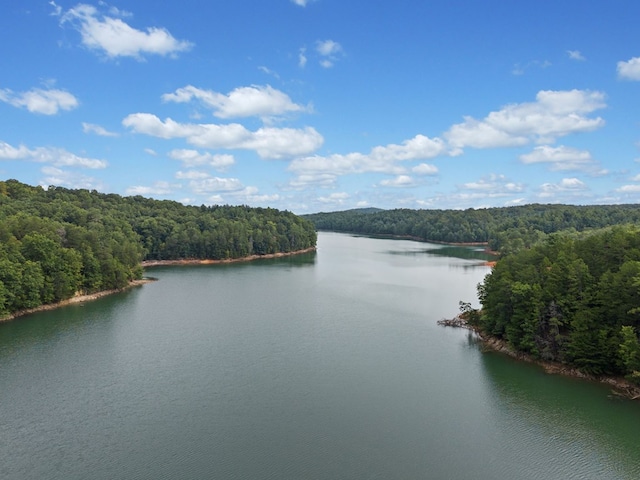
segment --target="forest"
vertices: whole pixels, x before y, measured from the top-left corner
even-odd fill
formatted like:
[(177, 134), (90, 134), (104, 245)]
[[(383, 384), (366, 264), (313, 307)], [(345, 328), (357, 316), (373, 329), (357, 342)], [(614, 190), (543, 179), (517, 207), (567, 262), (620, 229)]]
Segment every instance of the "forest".
[(78, 293), (88, 293), (121, 288), (142, 276), (141, 260), (197, 259), (229, 259), (283, 252), (292, 252), (315, 246), (317, 234), (312, 223), (289, 212), (268, 208), (252, 208), (244, 206), (186, 206), (178, 202), (154, 200), (139, 196), (127, 197), (80, 189), (75, 190), (58, 187), (41, 188), (27, 185), (14, 180), (0, 181), (0, 317), (22, 310), (67, 299)]
[(533, 247), (502, 257), (478, 288), (481, 305), (481, 312), (471, 312), (470, 319), (481, 331), (504, 340), (517, 351), (528, 353), (535, 358), (557, 362), (577, 368), (586, 373), (596, 375), (623, 375), (635, 383), (640, 383), (640, 347), (638, 336), (640, 329), (640, 229), (634, 225), (621, 225), (579, 235), (555, 234)]
[(303, 216), (313, 222), (318, 230), (326, 230), (374, 235), (390, 235), (411, 237), (423, 241), (450, 243), (486, 243), (491, 250), (507, 254), (532, 245), (542, 240), (548, 234), (561, 231), (581, 231), (628, 223), (640, 223), (640, 205), (612, 205), (586, 206), (530, 204), (521, 206), (462, 210), (422, 210), (400, 209), (389, 210), (369, 209), (359, 209), (337, 212), (312, 214)]

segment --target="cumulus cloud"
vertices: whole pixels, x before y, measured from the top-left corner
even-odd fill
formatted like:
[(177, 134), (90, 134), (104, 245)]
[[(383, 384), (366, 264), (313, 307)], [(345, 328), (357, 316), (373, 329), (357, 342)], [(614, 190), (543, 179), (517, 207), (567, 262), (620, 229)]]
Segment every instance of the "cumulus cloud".
[(107, 162), (103, 160), (81, 157), (63, 149), (54, 147), (39, 147), (31, 149), (23, 145), (16, 147), (4, 142), (0, 142), (0, 160), (26, 160), (41, 163), (47, 163), (59, 167), (77, 167), (93, 169), (101, 169), (107, 167)]
[(174, 38), (166, 29), (157, 27), (150, 27), (143, 31), (132, 27), (121, 19), (116, 17), (127, 17), (131, 14), (114, 9), (109, 10), (108, 15), (100, 12), (96, 7), (86, 4), (79, 4), (63, 13), (54, 3), (55, 12), (60, 19), (62, 25), (69, 24), (80, 33), (82, 44), (89, 49), (104, 53), (108, 58), (127, 57), (132, 57), (140, 60), (147, 54), (166, 56), (175, 56), (180, 52), (187, 51), (194, 45), (190, 42)]
[(290, 181), (289, 186), (294, 189), (302, 189), (313, 186), (326, 187), (331, 186), (337, 179), (337, 175), (326, 173), (313, 173), (309, 174), (300, 174), (296, 176), (296, 178)]
[(573, 90), (569, 91), (539, 91), (534, 102), (508, 105), (497, 111), (492, 112), (481, 120), (466, 116), (463, 123), (454, 125), (445, 133), (445, 137), (454, 148), (461, 149), (465, 147), (488, 148), (521, 146), (531, 143), (552, 143), (559, 137), (574, 133), (591, 131), (604, 126), (604, 121), (601, 117), (589, 118), (587, 115), (606, 106), (604, 93), (595, 91)]
[(573, 194), (579, 194), (589, 189), (586, 184), (577, 178), (564, 178), (558, 183), (545, 183), (540, 186), (540, 192), (538, 196), (541, 198), (548, 198), (555, 197), (559, 194), (564, 194), (568, 193)]
[(100, 136), (111, 137), (117, 137), (118, 135), (117, 133), (108, 131), (103, 127), (99, 125), (83, 122), (82, 125), (84, 133), (92, 133)]
[(92, 177), (77, 173), (78, 172), (71, 172), (57, 167), (49, 166), (45, 166), (40, 171), (46, 176), (40, 180), (39, 183), (42, 187), (46, 188), (53, 185), (75, 189), (100, 190), (104, 190), (104, 186), (102, 182)]
[(474, 181), (465, 183), (456, 186), (456, 191), (449, 193), (440, 193), (428, 198), (416, 199), (414, 203), (421, 208), (437, 208), (460, 209), (472, 207), (477, 208), (483, 208), (494, 206), (498, 202), (505, 206), (518, 204), (526, 201), (521, 197), (525, 189), (525, 185), (511, 180), (504, 175), (498, 174), (491, 174)]
[(386, 187), (411, 187), (415, 186), (414, 180), (410, 176), (406, 175), (399, 175), (392, 179), (386, 179), (381, 181), (379, 185)]
[[(446, 154), (447, 150), (444, 141), (438, 138), (429, 138), (423, 135), (418, 135), (413, 138), (405, 141), (401, 144), (391, 144), (384, 146), (376, 146), (367, 155), (357, 152), (346, 154), (336, 154), (328, 156), (315, 156), (299, 158), (292, 161), (288, 170), (295, 172), (299, 177), (294, 181), (299, 184), (304, 175), (311, 179), (316, 179), (318, 175), (324, 175), (323, 181), (342, 175), (375, 172), (396, 175), (405, 175), (405, 168), (397, 164), (401, 161), (416, 160), (431, 158)], [(424, 171), (429, 166), (416, 168)]]
[(637, 185), (625, 185), (620, 187), (615, 191), (622, 193), (640, 193), (640, 185), (636, 184)]
[(434, 165), (423, 163), (421, 163), (411, 169), (413, 173), (423, 176), (432, 175), (436, 175), (438, 172), (438, 168)]
[(33, 113), (37, 113), (45, 115), (55, 115), (61, 110), (71, 110), (79, 106), (79, 102), (75, 96), (66, 91), (57, 89), (36, 89), (38, 88), (24, 92), (16, 93), (9, 89), (0, 89), (0, 100), (15, 107), (24, 108)]
[(186, 149), (174, 149), (168, 153), (168, 156), (173, 159), (178, 160), (187, 168), (208, 166), (221, 171), (234, 164), (235, 162), (233, 155), (225, 154), (220, 154), (202, 153), (196, 150)]
[(225, 119), (256, 116), (263, 117), (279, 116), (289, 113), (310, 111), (310, 107), (305, 107), (294, 103), (287, 94), (268, 86), (258, 86), (240, 87), (225, 95), (211, 90), (204, 90), (190, 85), (179, 89), (172, 93), (162, 95), (163, 101), (185, 103), (195, 99), (199, 101), (207, 107), (213, 109), (214, 116)]
[(617, 69), (618, 77), (625, 80), (640, 81), (640, 57), (634, 57), (627, 61), (619, 61), (617, 65)]
[[(259, 205), (272, 206), (281, 199), (280, 194), (260, 194), (257, 187), (249, 186), (243, 186), (239, 180), (235, 179), (213, 178), (205, 174), (201, 179), (194, 176), (186, 176), (181, 178), (192, 178), (193, 181), (189, 182), (189, 187), (196, 195), (205, 196), (205, 204), (224, 204)], [(201, 203), (192, 199), (187, 203)]]
[(197, 194), (207, 194), (223, 192), (230, 192), (243, 190), (245, 187), (239, 179), (235, 178), (230, 178), (210, 177), (208, 178), (193, 180), (189, 183), (190, 189)]
[(492, 197), (509, 195), (522, 192), (524, 189), (524, 184), (513, 182), (507, 179), (507, 177), (503, 175), (492, 174), (487, 177), (481, 179), (477, 181), (465, 183), (459, 186), (459, 189), (467, 191), (480, 192), (486, 192), (488, 196), (492, 196)]
[(130, 128), (135, 132), (166, 139), (183, 138), (190, 144), (202, 148), (217, 149), (215, 148), (255, 150), (261, 158), (277, 159), (309, 154), (321, 146), (323, 142), (323, 138), (314, 128), (308, 127), (301, 129), (264, 127), (254, 131), (250, 131), (240, 124), (185, 124), (177, 122), (169, 118), (163, 121), (153, 114), (143, 113), (136, 113), (127, 116), (122, 122), (124, 126)]
[(318, 201), (325, 204), (334, 204), (339, 205), (343, 203), (350, 198), (349, 194), (345, 192), (334, 192), (327, 196), (322, 197), (318, 197)]
[(593, 171), (596, 164), (589, 151), (576, 149), (571, 147), (563, 146), (553, 147), (545, 145), (536, 147), (531, 153), (521, 155), (520, 159), (523, 164), (546, 163), (550, 164), (551, 170), (556, 171), (578, 170), (585, 171)]
[[(627, 194), (631, 194), (640, 193), (640, 184), (636, 183), (637, 184), (630, 184), (624, 185), (614, 190), (619, 193)], [(636, 182), (640, 182), (640, 173), (632, 177), (629, 181)]]

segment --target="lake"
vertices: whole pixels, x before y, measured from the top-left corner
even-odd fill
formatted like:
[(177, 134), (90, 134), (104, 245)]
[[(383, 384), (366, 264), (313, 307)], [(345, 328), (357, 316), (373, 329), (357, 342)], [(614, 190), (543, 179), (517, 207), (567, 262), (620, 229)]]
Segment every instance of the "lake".
[(320, 232), (317, 253), (239, 264), (153, 268), (146, 271), (156, 282), (92, 302), (28, 316), (0, 326), (0, 474), (3, 480), (46, 479), (494, 479), (640, 479), (640, 403), (619, 399), (602, 385), (546, 374), (537, 367), (483, 351), (469, 331), (438, 326), (437, 320), (457, 314), (459, 300), (477, 305), (476, 286), (489, 271), (477, 249), (446, 247), (404, 240), (379, 239)]

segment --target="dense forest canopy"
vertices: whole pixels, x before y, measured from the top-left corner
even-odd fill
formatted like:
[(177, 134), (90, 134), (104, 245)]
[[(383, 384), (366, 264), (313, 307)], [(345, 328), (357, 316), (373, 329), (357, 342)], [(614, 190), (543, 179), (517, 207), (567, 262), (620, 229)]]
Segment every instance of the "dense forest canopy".
[(291, 252), (315, 246), (316, 234), (313, 224), (289, 212), (266, 208), (251, 208), (244, 206), (186, 206), (177, 202), (153, 200), (139, 196), (128, 197), (85, 190), (74, 190), (58, 187), (43, 188), (26, 185), (14, 180), (0, 181), (0, 315), (59, 301), (71, 297), (77, 292), (89, 293), (122, 287), (142, 275), (141, 260), (195, 259), (228, 259), (282, 252)]
[(318, 230), (326, 230), (364, 234), (409, 236), (426, 241), (453, 243), (488, 243), (491, 249), (502, 253), (506, 253), (530, 246), (543, 239), (546, 234), (572, 229), (580, 231), (627, 223), (640, 223), (640, 205), (618, 205), (584, 206), (531, 204), (522, 206), (497, 208), (457, 210), (416, 210), (406, 209), (384, 210), (354, 210), (306, 215), (304, 217), (312, 221)]
[(524, 249), (500, 259), (479, 289), (482, 312), (472, 316), (482, 331), (505, 340), (516, 350), (528, 353), (537, 358), (564, 363), (591, 374), (623, 374), (640, 384), (640, 345), (638, 339), (640, 328), (640, 228), (628, 225), (612, 227), (583, 236), (555, 234), (530, 249)]

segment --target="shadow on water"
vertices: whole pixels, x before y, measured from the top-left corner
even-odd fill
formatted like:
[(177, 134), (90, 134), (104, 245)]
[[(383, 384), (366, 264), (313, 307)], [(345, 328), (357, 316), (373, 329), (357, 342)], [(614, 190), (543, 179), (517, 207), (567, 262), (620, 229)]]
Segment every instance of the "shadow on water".
[(92, 308), (84, 308), (84, 303), (68, 305), (51, 311), (39, 312), (23, 316), (10, 321), (0, 323), (0, 362), (8, 355), (34, 345), (44, 345), (69, 336), (79, 336), (99, 322), (101, 327), (105, 328), (107, 322), (111, 322), (118, 317), (112, 313), (122, 307), (126, 300), (137, 294), (136, 289), (131, 289), (98, 299), (90, 301)]
[[(591, 478), (612, 478), (602, 474), (613, 471), (620, 475), (613, 478), (640, 478), (640, 451), (637, 446), (640, 429), (640, 403), (625, 399), (613, 394), (609, 388), (601, 384), (571, 377), (547, 374), (541, 367), (514, 359), (502, 354), (489, 351), (481, 354), (481, 367), (491, 389), (490, 398), (514, 424), (513, 431), (520, 430), (524, 435), (533, 430), (546, 432), (545, 438), (549, 438), (549, 444), (540, 447), (553, 453), (555, 462), (575, 462), (577, 468), (588, 462), (580, 460), (596, 455), (602, 458), (603, 472), (593, 477), (598, 472), (585, 472)], [(470, 333), (469, 344), (482, 348), (477, 339)], [(560, 444), (563, 450), (559, 451)]]

